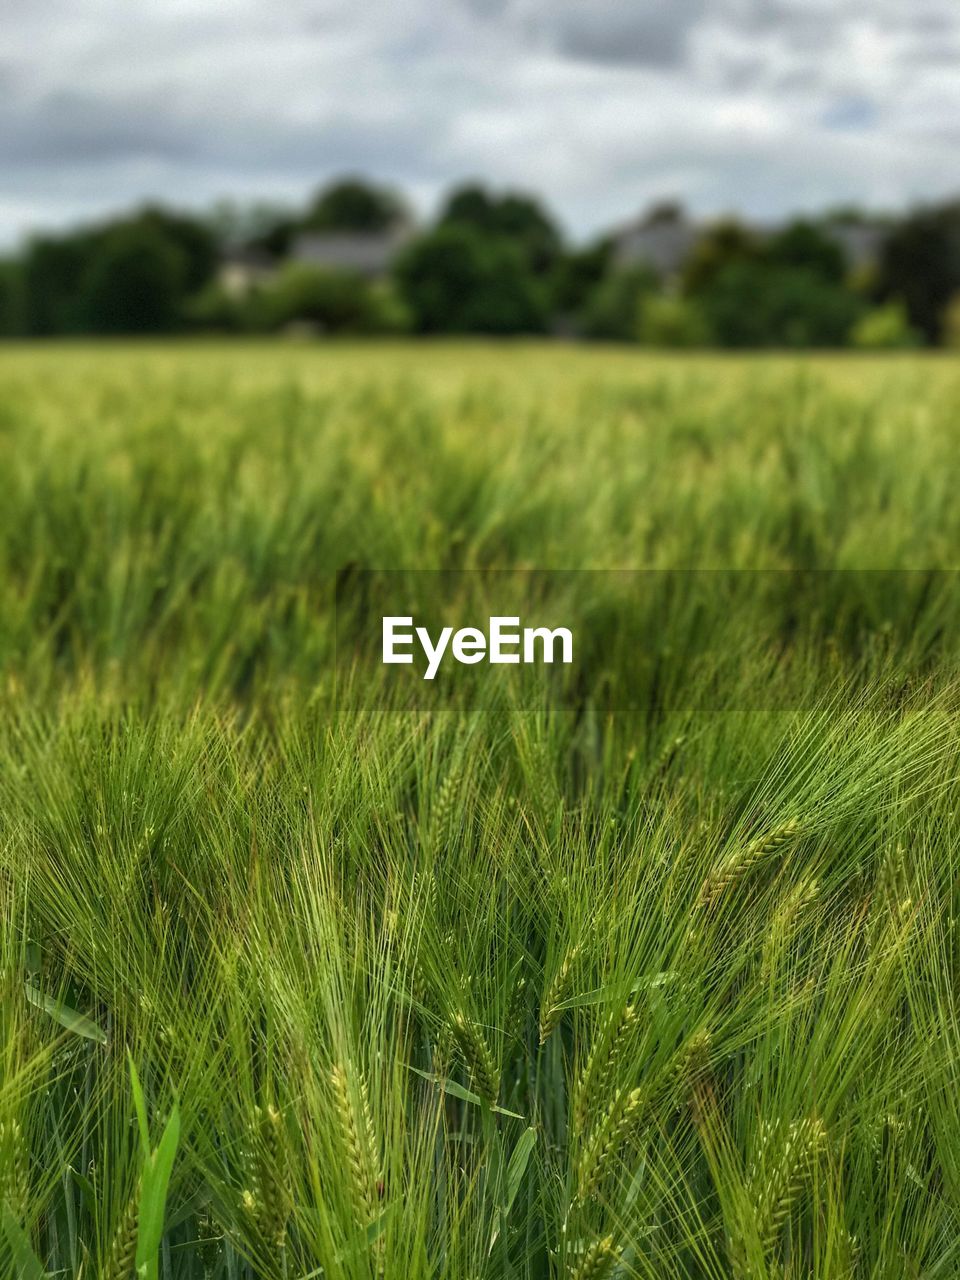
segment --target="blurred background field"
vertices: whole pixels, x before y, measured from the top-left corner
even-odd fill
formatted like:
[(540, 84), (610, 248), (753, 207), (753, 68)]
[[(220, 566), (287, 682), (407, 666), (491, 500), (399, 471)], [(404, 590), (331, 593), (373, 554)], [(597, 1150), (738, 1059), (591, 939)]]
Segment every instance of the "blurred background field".
[(53, 690), (85, 677), (136, 692), (183, 683), (182, 698), (249, 699), (254, 685), (282, 681), (307, 693), (322, 681), (330, 646), (335, 575), (349, 569), (953, 569), (958, 541), (956, 413), (960, 374), (952, 360), (913, 354), (896, 359), (656, 356), (548, 345), (384, 344), (328, 347), (246, 344), (24, 347), (0, 352), (3, 395), (0, 447), (6, 489), (0, 524), (3, 599), (0, 646), (8, 683)]

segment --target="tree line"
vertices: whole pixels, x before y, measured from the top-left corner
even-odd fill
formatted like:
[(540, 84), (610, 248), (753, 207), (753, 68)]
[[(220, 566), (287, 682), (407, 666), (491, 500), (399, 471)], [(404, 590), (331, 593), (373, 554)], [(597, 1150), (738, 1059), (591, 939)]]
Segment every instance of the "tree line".
[[(960, 200), (919, 208), (885, 221), (876, 259), (854, 268), (831, 229), (837, 219), (798, 219), (765, 236), (732, 218), (705, 226), (677, 269), (666, 276), (644, 260), (624, 261), (614, 236), (572, 247), (543, 203), (523, 193), (496, 193), (476, 184), (453, 191), (432, 223), (404, 237), (387, 270), (375, 277), (291, 258), (299, 236), (326, 232), (376, 236), (407, 224), (410, 216), (396, 192), (350, 178), (325, 188), (301, 211), (223, 207), (204, 217), (152, 206), (85, 229), (33, 237), (20, 252), (0, 262), (0, 336), (21, 337), (198, 332), (265, 333), (299, 328), (333, 334), (399, 333), (512, 335), (557, 333), (587, 339), (637, 342), (659, 347), (893, 347), (960, 345)], [(222, 266), (227, 256), (262, 264), (242, 289), (228, 282)], [(848, 210), (847, 221), (867, 223), (864, 214)]]

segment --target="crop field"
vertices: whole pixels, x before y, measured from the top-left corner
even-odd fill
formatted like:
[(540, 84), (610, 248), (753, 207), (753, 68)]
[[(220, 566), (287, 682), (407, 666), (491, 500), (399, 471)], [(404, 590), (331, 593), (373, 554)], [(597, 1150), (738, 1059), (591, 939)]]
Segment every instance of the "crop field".
[[(943, 357), (666, 357), (549, 345), (170, 345), (0, 348), (0, 1277), (82, 1280), (950, 1280), (960, 1274), (960, 621), (960, 364)], [(585, 661), (572, 672), (445, 670), (422, 698), (363, 655), (381, 590), (418, 592), (463, 626), (520, 580), (556, 623), (572, 616)]]

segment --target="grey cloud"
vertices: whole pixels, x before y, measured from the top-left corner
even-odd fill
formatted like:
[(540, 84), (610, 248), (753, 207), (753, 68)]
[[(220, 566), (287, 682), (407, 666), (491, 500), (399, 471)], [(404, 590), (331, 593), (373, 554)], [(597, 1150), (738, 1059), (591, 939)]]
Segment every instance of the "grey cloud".
[(706, 0), (673, 0), (667, 5), (623, 0), (595, 0), (590, 6), (573, 3), (552, 5), (558, 48), (564, 54), (607, 62), (665, 67), (674, 66), (682, 61), (691, 29), (707, 11)]
[[(926, 55), (938, 61), (937, 45), (960, 31), (960, 15), (950, 0), (460, 0), (463, 7), (481, 21), (498, 28), (518, 45), (541, 51), (550, 50), (564, 58), (616, 65), (671, 69), (683, 65), (692, 40), (706, 31), (773, 46), (794, 55), (816, 56), (836, 45), (857, 25), (901, 37), (904, 57), (918, 63)], [(740, 82), (748, 80), (742, 70), (734, 73)]]
[(692, 36), (703, 28), (762, 37), (772, 35), (792, 49), (821, 50), (837, 30), (858, 14), (859, 0), (837, 0), (828, 6), (821, 0), (462, 0), (466, 7), (481, 18), (495, 22), (532, 47), (551, 48), (563, 57), (615, 64), (671, 68), (683, 63)]
[(641, 66), (674, 66), (682, 60), (690, 30), (708, 12), (709, 0), (592, 0), (587, 4), (579, 0), (479, 0), (463, 0), (467, 8), (481, 18), (500, 22), (520, 40), (535, 48), (550, 49), (564, 57), (614, 64), (633, 64)]
[(62, 91), (45, 96), (35, 103), (8, 102), (0, 124), (0, 163), (26, 163), (31, 165), (84, 163), (93, 164), (138, 156), (184, 159), (193, 155), (197, 145), (195, 132), (171, 114), (169, 104), (158, 95), (148, 95), (137, 101), (110, 101), (84, 91)]
[(784, 46), (827, 51), (840, 35), (855, 24), (899, 37), (908, 42), (922, 40), (926, 37), (941, 38), (960, 31), (960, 15), (952, 0), (716, 0), (710, 6), (710, 19), (744, 34), (773, 36)]
[(510, 0), (463, 0), (467, 8), (482, 17), (501, 16), (508, 12), (510, 5)]
[(438, 146), (443, 136), (442, 122), (398, 120), (363, 123), (346, 113), (314, 123), (293, 123), (249, 116), (212, 122), (151, 94), (101, 100), (85, 92), (53, 94), (31, 110), (8, 110), (0, 122), (0, 167), (14, 164), (32, 172), (54, 165), (65, 172), (79, 167), (94, 169), (140, 161), (192, 167), (203, 166), (266, 172), (284, 171), (310, 175), (357, 163), (357, 158), (375, 170), (400, 174), (411, 171), (424, 149)]

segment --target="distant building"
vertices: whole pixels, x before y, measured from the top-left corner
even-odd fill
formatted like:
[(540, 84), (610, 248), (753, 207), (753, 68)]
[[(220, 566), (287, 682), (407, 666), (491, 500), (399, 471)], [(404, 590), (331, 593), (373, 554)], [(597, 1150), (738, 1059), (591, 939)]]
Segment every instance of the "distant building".
[[(615, 263), (622, 268), (646, 265), (664, 280), (671, 280), (679, 275), (697, 243), (711, 224), (692, 220), (680, 205), (669, 203), (656, 206), (641, 218), (613, 233), (613, 255)], [(835, 242), (843, 251), (849, 270), (859, 272), (877, 265), (888, 233), (881, 222), (842, 217), (820, 222), (823, 233)], [(752, 234), (759, 244), (770, 240), (784, 228), (774, 225), (761, 226), (742, 223), (744, 230)]]
[(823, 227), (824, 232), (843, 250), (848, 268), (853, 272), (858, 273), (875, 267), (878, 263), (889, 233), (888, 228), (877, 222), (846, 220), (828, 220)]
[(613, 234), (613, 255), (615, 263), (620, 267), (647, 265), (661, 277), (673, 277), (679, 273), (703, 231), (704, 227), (690, 220), (682, 207), (675, 204), (664, 204), (655, 207), (642, 218), (622, 228)]
[(236, 298), (244, 297), (254, 288), (267, 282), (275, 275), (277, 265), (274, 258), (264, 251), (253, 248), (244, 248), (228, 252), (224, 257), (219, 268), (218, 279), (220, 286), (227, 295)]
[(380, 232), (302, 232), (293, 239), (289, 255), (289, 261), (332, 270), (355, 272), (368, 278), (377, 278), (386, 275), (396, 255), (410, 239), (414, 229), (405, 223)]
[(219, 284), (225, 293), (234, 298), (242, 298), (256, 288), (269, 283), (281, 268), (290, 263), (302, 264), (332, 271), (353, 272), (371, 280), (386, 276), (396, 255), (416, 233), (413, 225), (402, 223), (380, 232), (301, 232), (295, 235), (286, 254), (279, 258), (260, 248), (247, 246), (228, 251), (222, 259), (218, 275)]

